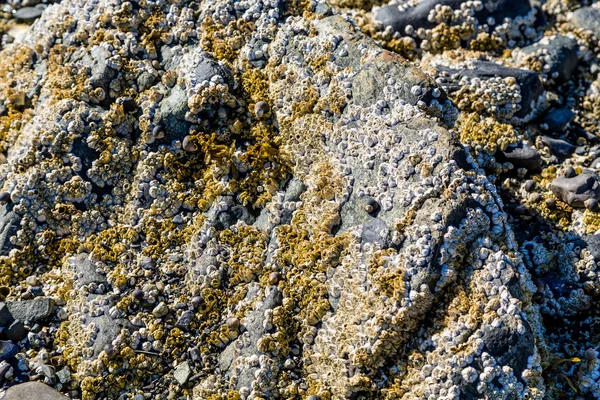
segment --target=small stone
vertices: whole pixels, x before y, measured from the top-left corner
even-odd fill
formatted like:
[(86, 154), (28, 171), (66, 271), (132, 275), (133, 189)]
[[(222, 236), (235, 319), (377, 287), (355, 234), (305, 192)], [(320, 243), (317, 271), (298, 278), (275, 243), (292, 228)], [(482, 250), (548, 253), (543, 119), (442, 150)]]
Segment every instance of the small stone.
[(132, 294), (135, 299), (140, 300), (144, 298), (144, 294), (143, 290), (139, 288), (135, 288)]
[(173, 373), (174, 377), (180, 385), (181, 385), (185, 384), (188, 380), (191, 374), (191, 370), (189, 365), (187, 362), (183, 362), (177, 366)]
[(229, 329), (235, 331), (239, 330), (241, 324), (239, 319), (235, 317), (231, 317), (227, 319), (226, 324)]
[(189, 136), (185, 136), (182, 142), (182, 147), (185, 151), (190, 153), (194, 153), (198, 151), (198, 148), (196, 144), (192, 141), (191, 140), (190, 136), (188, 135)]
[(26, 22), (31, 22), (41, 16), (43, 12), (43, 9), (36, 7), (24, 7), (19, 9), (14, 12), (14, 17), (19, 20)]
[(70, 370), (66, 367), (56, 372), (56, 376), (57, 376), (60, 382), (64, 384), (69, 382), (72, 380)]
[(597, 212), (600, 210), (598, 201), (595, 199), (594, 199), (591, 198), (584, 201), (584, 205), (586, 209), (592, 212)]
[(550, 186), (551, 191), (559, 198), (574, 207), (584, 207), (584, 202), (589, 199), (593, 199), (598, 200), (600, 197), (600, 186), (595, 176), (585, 173), (570, 178), (568, 177), (560, 177), (553, 180)]
[(279, 272), (275, 271), (269, 274), (268, 280), (270, 285), (277, 285), (278, 283), (281, 279), (281, 275)]
[(167, 305), (163, 302), (161, 302), (153, 309), (152, 314), (157, 318), (161, 318), (165, 316), (169, 313), (169, 309)]
[(532, 192), (534, 189), (536, 185), (536, 183), (535, 181), (530, 179), (525, 182), (524, 187), (525, 191), (530, 192)]
[(532, 193), (529, 198), (529, 202), (530, 201), (533, 203), (537, 203), (541, 201), (542, 199), (542, 195), (539, 193)]
[(564, 174), (564, 176), (568, 178), (572, 178), (576, 176), (577, 174), (577, 173), (573, 167), (571, 166), (567, 168)]
[(260, 101), (255, 104), (254, 108), (254, 112), (257, 118), (262, 118), (263, 116), (269, 112), (269, 106), (267, 102), (263, 101)]
[(556, 201), (555, 199), (551, 197), (552, 198), (548, 198), (545, 200), (546, 206), (550, 209), (555, 209), (556, 205)]
[(104, 351), (107, 355), (110, 358), (114, 357), (117, 354), (117, 350), (116, 349), (112, 343), (107, 343), (104, 347)]
[(320, 396), (316, 395), (311, 395), (307, 397), (306, 400), (321, 400)]
[(194, 309), (198, 308), (201, 304), (202, 306), (203, 301), (202, 297), (198, 296), (194, 296), (191, 300), (191, 304)]
[(49, 381), (53, 383), (54, 383), (58, 380), (57, 379), (55, 371), (53, 367), (49, 365), (43, 365), (39, 368), (39, 372)]
[(190, 324), (193, 319), (194, 313), (191, 311), (184, 311), (177, 321), (176, 324), (178, 327), (185, 328), (189, 327)]

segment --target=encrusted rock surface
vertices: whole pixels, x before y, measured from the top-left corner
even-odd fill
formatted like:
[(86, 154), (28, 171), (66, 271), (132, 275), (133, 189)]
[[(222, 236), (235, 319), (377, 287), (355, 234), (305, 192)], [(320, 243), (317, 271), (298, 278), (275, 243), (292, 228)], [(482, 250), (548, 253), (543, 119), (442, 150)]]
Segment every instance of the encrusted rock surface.
[(7, 398), (146, 399), (531, 399), (600, 398), (599, 326), (600, 266), (600, 187), (597, 180), (600, 95), (596, 4), (576, 9), (571, 1), (476, 1), (264, 0), (66, 0), (45, 2), (13, 0), (0, 11), (0, 394)]

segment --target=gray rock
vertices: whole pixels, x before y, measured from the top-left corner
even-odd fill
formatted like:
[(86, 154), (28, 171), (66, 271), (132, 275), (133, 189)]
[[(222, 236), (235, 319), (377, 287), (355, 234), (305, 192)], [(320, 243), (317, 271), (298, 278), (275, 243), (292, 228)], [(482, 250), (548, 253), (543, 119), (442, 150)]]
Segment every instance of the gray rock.
[(255, 217), (251, 214), (247, 208), (241, 205), (235, 205), (229, 209), (219, 213), (217, 219), (217, 225), (218, 229), (226, 229), (235, 224), (239, 220), (243, 221), (247, 225), (252, 225), (255, 221)]
[(49, 365), (45, 364), (46, 365), (42, 365), (39, 369), (39, 373), (44, 376), (47, 380), (48, 381), (54, 384), (57, 382), (57, 379), (55, 371), (53, 367)]
[(131, 330), (132, 326), (130, 322), (126, 319), (114, 319), (106, 315), (101, 315), (101, 316), (89, 318), (87, 325), (94, 323), (96, 327), (96, 333), (91, 344), (92, 350), (93, 348), (94, 357), (96, 357), (104, 350), (106, 346), (114, 341), (123, 328)]
[(31, 300), (7, 302), (7, 306), (14, 318), (26, 322), (33, 322), (45, 319), (51, 315), (54, 307), (54, 300), (50, 298), (38, 298)]
[(14, 356), (19, 352), (19, 348), (16, 345), (9, 341), (6, 341), (0, 340), (0, 361), (3, 361), (8, 359)]
[(194, 313), (193, 312), (188, 310), (189, 311), (184, 311), (175, 324), (179, 327), (183, 328), (187, 328), (190, 324), (193, 319), (194, 315)]
[(571, 156), (575, 152), (576, 148), (575, 146), (561, 139), (556, 139), (546, 136), (542, 136), (542, 142), (549, 147), (552, 153), (558, 157), (563, 158), (567, 158)]
[(375, 218), (363, 224), (361, 237), (363, 243), (376, 243), (382, 247), (386, 247), (387, 243), (387, 239), (389, 235), (390, 230), (386, 223), (380, 219)]
[(590, 198), (598, 200), (600, 197), (600, 186), (595, 176), (588, 174), (580, 174), (573, 178), (561, 177), (554, 179), (549, 187), (555, 195), (573, 207), (584, 207), (584, 202)]
[(572, 15), (571, 22), (576, 28), (578, 28), (591, 31), (598, 36), (600, 36), (600, 9), (592, 7), (583, 7), (574, 11)]
[(18, 320), (16, 320), (4, 331), (6, 338), (14, 342), (18, 342), (22, 340), (27, 336), (27, 332), (22, 322)]
[(91, 51), (91, 63), (90, 67), (91, 71), (90, 82), (94, 86), (103, 88), (107, 93), (110, 83), (117, 75), (117, 71), (108, 65), (108, 60), (112, 55), (110, 51), (101, 46), (95, 46)]
[(81, 253), (76, 256), (69, 259), (69, 262), (75, 272), (74, 286), (78, 289), (91, 283), (102, 284), (100, 283), (108, 284), (107, 277), (97, 272), (97, 269), (93, 261), (89, 259), (89, 254), (85, 253)]
[(545, 62), (549, 67), (549, 77), (556, 73), (555, 80), (562, 83), (567, 81), (571, 78), (572, 74), (577, 66), (579, 61), (577, 52), (578, 50), (578, 45), (575, 39), (562, 35), (558, 35), (552, 38), (543, 39), (539, 42), (535, 43), (520, 50), (522, 54), (527, 55), (538, 54), (542, 55)]
[(184, 89), (178, 85), (175, 85), (171, 90), (168, 96), (161, 101), (159, 114), (160, 114), (159, 124), (164, 128), (165, 136), (164, 142), (169, 143), (173, 140), (181, 140), (187, 135), (191, 125), (185, 118), (186, 113), (189, 109), (187, 103), (187, 95)]
[(542, 160), (537, 150), (525, 142), (521, 142), (516, 145), (509, 146), (504, 150), (496, 154), (496, 157), (499, 162), (509, 162), (514, 165), (515, 168), (525, 168), (531, 172), (540, 172)]
[(157, 318), (161, 318), (165, 316), (169, 313), (169, 307), (163, 302), (161, 302), (153, 309), (152, 314)]
[(551, 110), (544, 116), (543, 121), (548, 126), (548, 130), (555, 132), (562, 133), (573, 120), (576, 117), (573, 111), (567, 108), (560, 108)]
[(33, 400), (31, 399), (40, 400), (68, 400), (68, 398), (45, 384), (38, 382), (27, 382), (10, 387), (7, 391), (3, 400)]
[(72, 380), (71, 375), (71, 373), (67, 367), (64, 368), (56, 372), (56, 375), (59, 381), (64, 384), (69, 382)]
[(188, 380), (191, 374), (191, 369), (188, 363), (189, 362), (183, 362), (176, 367), (173, 374), (178, 383), (181, 385), (185, 384)]
[[(415, 30), (419, 28), (432, 28), (436, 24), (428, 20), (429, 13), (438, 5), (447, 5), (457, 10), (465, 0), (421, 0), (411, 5), (405, 10), (400, 10), (397, 4), (390, 5), (379, 8), (374, 13), (375, 20), (386, 26), (390, 26), (393, 30), (405, 34), (405, 29), (408, 25), (412, 26)], [(525, 15), (531, 10), (531, 6), (528, 0), (483, 0), (483, 9), (475, 13), (475, 17), (482, 23), (486, 23), (486, 21), (489, 17), (493, 17), (497, 23), (501, 23), (505, 18), (512, 18)], [(401, 1), (400, 4), (407, 4), (412, 2), (406, 1)]]
[(41, 16), (43, 12), (43, 8), (33, 7), (24, 7), (19, 9), (14, 12), (14, 16), (15, 18), (24, 22), (31, 22)]
[(6, 303), (0, 303), (0, 327), (7, 327), (11, 325), (14, 320), (14, 318), (10, 312)]

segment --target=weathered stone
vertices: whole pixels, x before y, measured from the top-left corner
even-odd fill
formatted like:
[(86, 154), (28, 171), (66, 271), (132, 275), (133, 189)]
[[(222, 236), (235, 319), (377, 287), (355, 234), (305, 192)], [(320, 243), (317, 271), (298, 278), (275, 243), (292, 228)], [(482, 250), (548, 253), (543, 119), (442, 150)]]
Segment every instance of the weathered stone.
[(3, 400), (33, 400), (31, 399), (40, 400), (67, 400), (68, 398), (43, 383), (37, 382), (29, 382), (25, 383), (19, 384), (8, 389)]
[(570, 37), (561, 35), (553, 37), (544, 38), (538, 42), (519, 50), (524, 56), (532, 55), (541, 56), (548, 68), (548, 77), (554, 79), (560, 83), (568, 81), (577, 66), (579, 61), (577, 52), (578, 50), (578, 45), (576, 40)]
[(572, 110), (565, 108), (555, 109), (551, 110), (544, 116), (543, 121), (547, 126), (549, 131), (555, 132), (562, 133), (573, 120), (576, 117)]
[(189, 378), (191, 374), (191, 370), (189, 365), (187, 362), (183, 362), (176, 367), (173, 374), (178, 383), (181, 385), (185, 384)]
[(496, 156), (497, 160), (501, 162), (509, 162), (513, 164), (515, 168), (525, 168), (531, 172), (540, 172), (542, 160), (537, 150), (525, 142), (521, 142), (516, 145), (509, 146), (504, 150), (499, 152)]
[(54, 302), (52, 298), (35, 298), (37, 299), (22, 301), (11, 301), (7, 302), (8, 308), (14, 318), (24, 322), (34, 322), (45, 319), (51, 315), (54, 307)]

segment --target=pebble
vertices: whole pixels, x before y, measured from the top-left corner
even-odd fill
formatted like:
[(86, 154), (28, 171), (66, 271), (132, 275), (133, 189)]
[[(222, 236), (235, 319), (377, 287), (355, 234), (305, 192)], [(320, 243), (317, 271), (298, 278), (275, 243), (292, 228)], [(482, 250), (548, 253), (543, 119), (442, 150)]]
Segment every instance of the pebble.
[(178, 383), (181, 385), (185, 384), (188, 380), (191, 374), (191, 369), (188, 363), (187, 362), (183, 362), (176, 367), (173, 374)]
[(600, 186), (595, 176), (584, 173), (571, 178), (565, 177), (560, 177), (553, 180), (550, 186), (550, 188), (554, 194), (565, 202), (574, 207), (584, 207), (584, 202), (589, 199), (599, 200), (600, 196)]
[(166, 303), (162, 302), (161, 302), (153, 309), (152, 314), (157, 318), (161, 318), (165, 316), (169, 313), (169, 309)]

